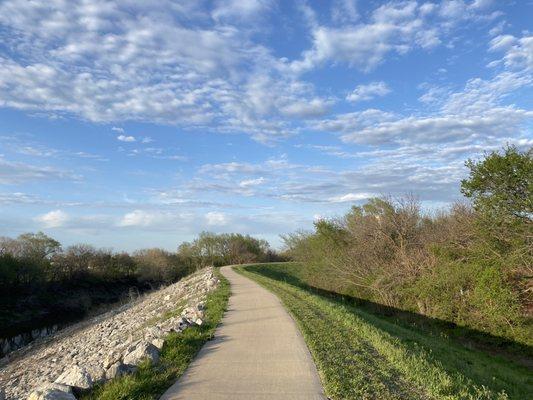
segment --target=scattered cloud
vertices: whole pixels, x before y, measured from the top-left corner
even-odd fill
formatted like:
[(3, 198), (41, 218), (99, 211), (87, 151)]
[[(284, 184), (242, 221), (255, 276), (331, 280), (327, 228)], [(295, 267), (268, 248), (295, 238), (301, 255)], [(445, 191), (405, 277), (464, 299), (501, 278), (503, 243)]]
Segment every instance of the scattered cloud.
[(257, 186), (262, 184), (265, 182), (265, 178), (261, 177), (254, 179), (248, 179), (242, 180), (239, 184), (239, 186), (244, 188), (253, 186)]
[(331, 18), (334, 23), (345, 24), (354, 23), (358, 21), (360, 17), (360, 15), (358, 11), (357, 2), (356, 0), (335, 0), (333, 3), (331, 13)]
[(98, 154), (91, 153), (84, 151), (68, 150), (64, 149), (52, 148), (36, 141), (32, 139), (28, 139), (25, 135), (6, 135), (0, 137), (1, 142), (0, 147), (11, 153), (30, 157), (63, 159), (78, 158), (91, 159), (99, 161), (108, 161), (106, 158)]
[[(445, 88), (439, 93), (448, 93), (442, 102), (438, 113), (421, 116), (404, 116), (379, 110), (369, 109), (364, 111), (337, 115), (333, 118), (320, 121), (315, 124), (316, 129), (339, 133), (342, 140), (348, 143), (366, 144), (375, 146), (382, 145), (394, 145), (438, 143), (446, 143), (450, 145), (455, 142), (467, 140), (472, 143), (480, 140), (487, 141), (491, 138), (506, 138), (514, 136), (523, 129), (527, 121), (533, 117), (533, 112), (513, 106), (504, 106), (499, 103), (512, 91), (531, 84), (533, 77), (519, 73), (503, 72), (490, 80), (472, 79), (466, 83), (464, 90), (449, 94)], [(424, 100), (428, 101), (434, 94), (430, 93)]]
[[(513, 143), (524, 149), (531, 145), (532, 112), (527, 101), (533, 81), (533, 39), (507, 11), (504, 21), (496, 7), (508, 10), (496, 1), (476, 0), (358, 2), (354, 0), (284, 3), (268, 0), (193, 2), (160, 2), (148, 5), (138, 2), (53, 2), (44, 8), (39, 2), (0, 1), (0, 22), (5, 52), (0, 50), (0, 107), (19, 110), (34, 122), (46, 116), (62, 123), (50, 122), (50, 131), (0, 136), (0, 184), (18, 186), (0, 193), (1, 221), (19, 217), (10, 210), (31, 209), (28, 219), (8, 226), (59, 228), (73, 238), (77, 232), (108, 232), (122, 238), (132, 231), (156, 236), (192, 235), (204, 229), (275, 234), (310, 224), (312, 213), (323, 216), (374, 196), (415, 192), (421, 200), (441, 203), (459, 198), (458, 183), (465, 174), (464, 159)], [(60, 131), (67, 120), (107, 127), (104, 150), (76, 149), (78, 136)], [(111, 158), (119, 146), (120, 166), (93, 163)], [(462, 63), (475, 57), (483, 63), (464, 69)], [(364, 102), (387, 96), (378, 109), (377, 101), (369, 109)], [(269, 147), (249, 143), (235, 135), (244, 135)], [(50, 191), (50, 183), (61, 182), (61, 190)], [(88, 189), (79, 189), (82, 170)], [(227, 136), (216, 139), (209, 136), (215, 132)], [(111, 168), (105, 180), (103, 166)]]
[(212, 226), (222, 226), (227, 224), (228, 222), (228, 217), (225, 213), (219, 212), (208, 212), (205, 216), (206, 221), (207, 225)]
[(377, 197), (378, 195), (374, 193), (348, 193), (343, 195), (337, 196), (331, 198), (330, 201), (335, 203), (338, 202), (354, 202), (368, 199), (373, 197)]
[(236, 20), (240, 22), (254, 20), (265, 13), (272, 7), (274, 2), (270, 0), (231, 0), (227, 1), (217, 1), (214, 9), (212, 15), (215, 20), (226, 20), (235, 23)]
[(526, 35), (520, 38), (507, 34), (499, 35), (492, 39), (489, 46), (490, 51), (495, 52), (505, 52), (504, 56), (502, 59), (491, 62), (488, 66), (494, 66), (503, 64), (505, 67), (514, 70), (533, 71), (533, 35)]
[(385, 82), (380, 81), (378, 82), (372, 82), (368, 84), (364, 85), (360, 85), (355, 88), (345, 99), (351, 102), (356, 102), (372, 100), (373, 98), (385, 96), (391, 92), (391, 90)]
[(149, 226), (158, 221), (160, 221), (165, 218), (162, 214), (150, 212), (138, 209), (131, 212), (125, 214), (119, 222), (118, 225), (123, 227), (138, 226)]
[(0, 193), (0, 204), (8, 205), (15, 204), (37, 204), (43, 201), (36, 196), (25, 193), (19, 192), (14, 192), (10, 193), (8, 192)]
[(353, 22), (340, 26), (319, 25), (313, 16), (311, 25), (312, 47), (302, 53), (302, 58), (291, 62), (290, 67), (293, 71), (306, 71), (328, 63), (341, 63), (367, 72), (373, 70), (389, 56), (403, 55), (417, 48), (429, 50), (439, 46), (452, 28), (462, 20), (492, 19), (500, 15), (490, 12), (489, 6), (481, 7), (473, 3), (469, 5), (461, 1), (446, 1), (438, 4), (428, 3), (419, 4), (414, 1), (387, 2), (376, 8), (365, 22), (359, 21), (354, 7), (344, 5), (343, 10), (351, 10), (346, 13)]
[[(37, 2), (6, 0), (0, 4), (0, 20), (7, 46), (14, 52), (0, 55), (0, 106), (59, 116), (73, 116), (94, 122), (119, 123), (134, 121), (176, 125), (225, 133), (243, 133), (262, 143), (270, 145), (299, 131), (292, 121), (325, 116), (335, 102), (334, 96), (318, 95), (313, 83), (304, 81), (300, 73), (329, 64), (341, 64), (367, 71), (374, 69), (390, 56), (402, 56), (415, 49), (430, 50), (440, 45), (461, 20), (488, 18), (491, 7), (456, 1), (418, 4), (414, 1), (389, 2), (363, 14), (359, 13), (355, 0), (338, 0), (331, 4), (331, 24), (319, 23), (314, 10), (306, 4), (298, 5), (309, 23), (312, 45), (297, 58), (277, 57), (269, 47), (254, 35), (265, 30), (256, 19), (265, 17), (280, 6), (271, 0), (216, 1), (209, 5), (199, 2), (179, 5), (165, 1), (150, 5), (127, 2), (91, 4), (55, 2), (51, 7), (43, 7)], [(120, 126), (112, 126), (121, 141), (146, 140), (127, 135)]]
[(118, 137), (117, 135), (117, 140), (124, 142), (136, 142), (136, 138), (133, 136), (123, 135), (119, 135)]
[(64, 226), (69, 220), (68, 214), (61, 210), (54, 210), (47, 213), (40, 215), (35, 218), (36, 221), (41, 224), (46, 228), (56, 228)]
[(80, 180), (82, 177), (71, 172), (47, 166), (40, 166), (19, 162), (9, 161), (1, 157), (0, 158), (0, 184), (19, 184), (30, 181), (63, 180)]

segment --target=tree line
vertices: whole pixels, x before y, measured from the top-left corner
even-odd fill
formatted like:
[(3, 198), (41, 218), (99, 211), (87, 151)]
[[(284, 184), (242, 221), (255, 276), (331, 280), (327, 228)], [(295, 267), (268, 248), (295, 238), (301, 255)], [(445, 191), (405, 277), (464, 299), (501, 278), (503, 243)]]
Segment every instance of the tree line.
[(313, 286), (440, 319), (516, 341), (533, 344), (533, 316), (533, 150), (520, 151), (514, 147), (507, 147), (501, 152), (492, 152), (479, 161), (470, 160), (465, 163), (469, 170), (469, 176), (461, 182), (461, 190), (468, 202), (459, 202), (446, 210), (431, 213), (423, 212), (419, 202), (414, 196), (375, 198), (360, 206), (355, 206), (343, 217), (316, 221), (312, 232), (297, 232), (284, 237), (288, 255), (306, 264), (306, 280)]
[(82, 316), (97, 305), (116, 301), (128, 294), (130, 290), (141, 291), (172, 283), (204, 266), (281, 260), (273, 250), (266, 241), (242, 234), (218, 234), (203, 232), (194, 241), (182, 243), (175, 252), (157, 248), (139, 250), (132, 253), (118, 252), (103, 248), (99, 249), (87, 244), (76, 244), (64, 248), (58, 241), (41, 232), (35, 233), (25, 233), (15, 238), (0, 237), (0, 337), (44, 324), (54, 323), (57, 318), (60, 322)]
[(162, 283), (171, 283), (192, 272), (207, 265), (217, 266), (249, 262), (262, 262), (280, 259), (278, 255), (271, 249), (267, 241), (240, 234), (218, 234), (203, 232), (193, 241), (180, 244), (176, 253), (157, 248), (143, 249), (130, 254), (123, 252), (116, 253), (109, 249), (102, 248), (98, 249), (88, 244), (76, 244), (63, 249), (59, 242), (41, 232), (22, 234), (16, 238), (0, 237), (0, 289), (5, 293), (29, 290), (51, 283), (66, 283), (91, 277), (106, 280), (131, 279), (155, 284)]

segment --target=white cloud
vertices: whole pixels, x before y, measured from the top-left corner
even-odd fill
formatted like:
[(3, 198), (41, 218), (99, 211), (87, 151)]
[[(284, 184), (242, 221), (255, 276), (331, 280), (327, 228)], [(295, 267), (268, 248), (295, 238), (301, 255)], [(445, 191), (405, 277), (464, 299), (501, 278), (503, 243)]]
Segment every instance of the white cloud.
[(515, 70), (533, 71), (533, 35), (526, 35), (520, 38), (508, 34), (506, 35), (499, 35), (492, 39), (489, 45), (490, 51), (497, 52), (505, 52), (503, 59), (492, 62), (489, 66), (501, 64), (510, 69)]
[(40, 223), (46, 228), (56, 228), (64, 226), (69, 220), (68, 214), (60, 210), (54, 210), (47, 213), (35, 217), (35, 220)]
[(307, 101), (299, 101), (295, 100), (292, 102), (281, 108), (281, 113), (288, 116), (295, 117), (300, 117), (304, 118), (311, 117), (317, 117), (322, 116), (328, 112), (332, 102), (327, 100), (317, 98)]
[(61, 170), (53, 167), (32, 165), (20, 162), (14, 162), (6, 160), (0, 156), (0, 184), (18, 184), (29, 181), (61, 180), (65, 179), (74, 180), (78, 180), (82, 178), (78, 175), (76, 175), (69, 171)]
[(502, 72), (490, 80), (472, 79), (466, 83), (464, 90), (452, 93), (445, 88), (432, 88), (421, 100), (431, 101), (434, 97), (434, 91), (443, 97), (438, 112), (432, 114), (404, 116), (371, 109), (363, 111), (338, 115), (331, 119), (322, 120), (315, 124), (316, 129), (340, 133), (343, 142), (376, 145), (394, 145), (440, 143), (452, 143), (466, 140), (472, 142), (490, 138), (519, 137), (526, 124), (533, 116), (533, 112), (513, 106), (505, 106), (500, 103), (507, 95), (516, 89), (531, 85), (533, 78), (528, 75), (510, 72)]
[(390, 55), (403, 55), (412, 50), (418, 48), (429, 50), (439, 45), (461, 21), (492, 19), (500, 14), (491, 12), (486, 1), (467, 4), (460, 0), (448, 0), (438, 4), (409, 1), (388, 2), (376, 8), (364, 23), (356, 18), (356, 14), (352, 12), (352, 23), (339, 26), (318, 25), (316, 16), (310, 12), (312, 47), (302, 53), (301, 59), (291, 62), (289, 66), (293, 71), (302, 72), (328, 63), (348, 65), (367, 72), (373, 70)]
[[(265, 28), (256, 21), (275, 7), (274, 1), (252, 0), (217, 2), (207, 5), (202, 2), (160, 2), (148, 5), (142, 2), (53, 2), (45, 7), (41, 3), (7, 0), (0, 3), (0, 22), (5, 32), (6, 44), (14, 54), (0, 56), (0, 106), (58, 115), (75, 116), (95, 122), (115, 122), (135, 121), (170, 124), (230, 133), (243, 133), (262, 143), (269, 144), (297, 133), (293, 120), (318, 118), (328, 112), (335, 99), (330, 96), (318, 96), (312, 84), (304, 82), (298, 73), (327, 63), (344, 64), (366, 71), (373, 69), (391, 55), (402, 55), (415, 48), (428, 49), (438, 45), (449, 29), (450, 20), (437, 29), (429, 23), (429, 16), (438, 16), (438, 7), (449, 10), (439, 13), (449, 15), (453, 5), (431, 6), (410, 1), (388, 3), (377, 8), (362, 20), (354, 1), (338, 0), (332, 7), (332, 16), (337, 26), (319, 25), (310, 6), (301, 3), (298, 8), (307, 10), (312, 46), (294, 61), (278, 57), (255, 36)], [(131, 141), (121, 127), (110, 128)], [(466, 7), (468, 19), (474, 15), (473, 7)], [(254, 21), (251, 25), (240, 26), (242, 21)]]
[(253, 19), (264, 13), (271, 7), (273, 2), (270, 0), (226, 0), (222, 1), (217, 1), (216, 7), (211, 14), (216, 21), (222, 19), (234, 22), (236, 18), (238, 21)]
[(351, 102), (357, 102), (370, 100), (376, 97), (384, 96), (390, 93), (391, 91), (387, 84), (381, 80), (377, 82), (372, 82), (368, 84), (364, 85), (360, 85), (355, 88), (345, 99)]
[(353, 23), (357, 21), (360, 17), (357, 7), (357, 0), (334, 0), (332, 7), (331, 15), (334, 22), (343, 24), (346, 23)]
[(138, 209), (131, 212), (125, 214), (119, 222), (118, 226), (126, 227), (135, 226), (149, 226), (153, 224), (158, 221), (162, 221), (163, 215)]
[(242, 180), (239, 184), (239, 186), (245, 188), (253, 186), (257, 186), (262, 184), (265, 182), (265, 178), (261, 177), (254, 179), (250, 179)]
[(136, 138), (134, 136), (124, 135), (119, 135), (118, 137), (117, 135), (117, 140), (124, 142), (136, 142)]
[[(254, 29), (231, 26), (227, 23), (260, 15), (270, 8), (270, 1), (234, 1), (214, 10), (215, 20), (211, 19), (211, 11), (196, 2), (178, 4), (165, 1), (149, 6), (139, 2), (97, 3), (93, 4), (56, 2), (46, 8), (35, 2), (21, 2), (9, 0), (0, 3), (0, 20), (11, 48), (20, 50), (14, 57), (0, 56), (0, 106), (41, 112), (56, 115), (72, 115), (95, 122), (137, 121), (181, 125), (190, 129), (209, 126), (213, 131), (246, 133), (258, 141), (268, 143), (295, 133), (287, 119), (315, 117), (324, 113), (331, 101), (317, 97), (312, 86), (287, 73), (281, 61), (274, 57), (269, 49), (251, 40)], [(115, 126), (113, 130), (126, 137), (123, 128)]]
[(516, 42), (516, 38), (512, 35), (498, 35), (491, 40), (490, 45), (490, 50), (493, 51), (505, 51), (510, 49)]
[(219, 212), (210, 212), (206, 213), (205, 218), (207, 225), (212, 226), (217, 226), (226, 225), (228, 222), (228, 217), (225, 213)]
[(364, 200), (377, 196), (376, 194), (368, 193), (348, 193), (343, 195), (337, 196), (330, 198), (330, 201), (335, 203), (340, 202), (352, 202)]
[(384, 122), (352, 132), (347, 132), (341, 136), (343, 141), (357, 143), (364, 143), (376, 145), (391, 144), (400, 144), (404, 142), (437, 143), (449, 143), (461, 139), (483, 136), (508, 136), (514, 134), (524, 123), (527, 119), (532, 117), (533, 113), (508, 107), (492, 108), (482, 115), (449, 114), (425, 117), (408, 117), (389, 122)]

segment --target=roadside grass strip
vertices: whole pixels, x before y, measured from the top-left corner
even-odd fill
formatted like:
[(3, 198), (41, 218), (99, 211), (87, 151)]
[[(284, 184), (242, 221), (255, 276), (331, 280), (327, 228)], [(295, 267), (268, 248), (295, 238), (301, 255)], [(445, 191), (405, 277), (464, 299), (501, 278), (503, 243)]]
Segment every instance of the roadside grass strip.
[(398, 325), (382, 316), (377, 316), (339, 299), (324, 296), (303, 285), (295, 284), (295, 265), (285, 264), (238, 266), (237, 271), (251, 278), (276, 294), (291, 314), (299, 326), (316, 363), (327, 395), (333, 399), (466, 399), (470, 400), (483, 399), (527, 399), (533, 392), (533, 375), (531, 370), (506, 359), (468, 348), (447, 338)]
[[(213, 292), (209, 293), (206, 300), (205, 321), (201, 326), (192, 326), (180, 333), (170, 333), (165, 339), (165, 343), (161, 351), (159, 364), (154, 365), (148, 362), (141, 364), (136, 372), (130, 375), (125, 375), (96, 387), (89, 392), (84, 394), (81, 398), (87, 400), (125, 400), (158, 399), (185, 371), (205, 342), (211, 339), (227, 307), (228, 299), (230, 295), (230, 286), (228, 281), (216, 270), (217, 277), (220, 281), (219, 285)], [(177, 308), (182, 309), (184, 304), (179, 304)]]

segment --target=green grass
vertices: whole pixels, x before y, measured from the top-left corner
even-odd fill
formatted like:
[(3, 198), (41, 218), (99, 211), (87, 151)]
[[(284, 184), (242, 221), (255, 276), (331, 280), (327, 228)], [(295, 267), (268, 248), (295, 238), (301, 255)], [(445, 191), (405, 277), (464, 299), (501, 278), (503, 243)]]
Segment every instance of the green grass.
[(118, 378), (96, 387), (88, 393), (83, 394), (82, 399), (117, 400), (158, 399), (164, 391), (172, 385), (184, 372), (190, 363), (206, 341), (211, 339), (226, 309), (230, 291), (229, 283), (217, 270), (216, 274), (220, 280), (219, 287), (207, 296), (204, 325), (194, 327), (190, 327), (181, 333), (172, 333), (168, 335), (160, 356), (160, 361), (157, 365), (153, 365), (148, 362), (140, 365), (136, 373)]
[(508, 359), (471, 348), (466, 347), (457, 341), (420, 328), (398, 323), (394, 318), (375, 314), (337, 297), (327, 296), (308, 287), (300, 279), (301, 265), (286, 263), (285, 264), (253, 265), (235, 268), (239, 272), (253, 279), (277, 295), (291, 314), (299, 326), (316, 363), (327, 395), (333, 399), (527, 399), (533, 392), (533, 375), (531, 370)]

